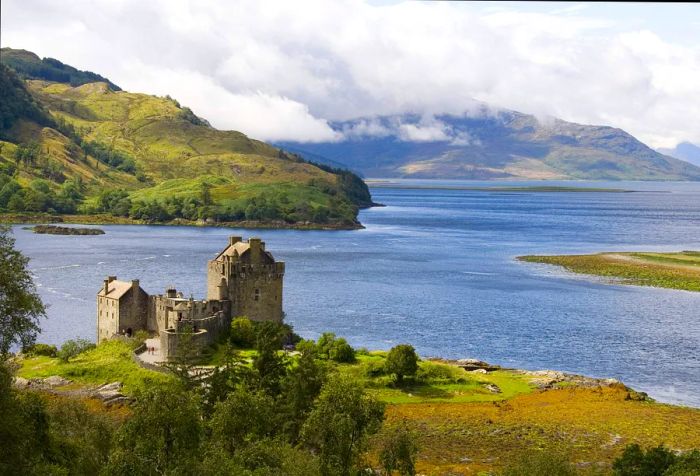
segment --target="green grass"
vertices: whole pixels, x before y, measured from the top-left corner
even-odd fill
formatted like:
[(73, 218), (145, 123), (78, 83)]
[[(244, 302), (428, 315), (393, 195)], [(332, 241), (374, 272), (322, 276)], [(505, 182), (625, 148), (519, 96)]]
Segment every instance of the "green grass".
[(22, 360), (18, 375), (25, 378), (43, 378), (56, 375), (69, 379), (77, 383), (96, 385), (118, 381), (124, 384), (123, 390), (125, 394), (131, 394), (150, 385), (167, 382), (173, 378), (165, 374), (145, 369), (136, 364), (132, 358), (132, 349), (125, 343), (118, 341), (109, 341), (101, 344), (96, 348), (78, 355), (65, 364), (58, 359), (42, 356), (31, 357)]
[(517, 257), (520, 261), (559, 265), (572, 272), (599, 276), (616, 279), (615, 283), (658, 287), (694, 291), (700, 291), (700, 253), (696, 251), (685, 251), (674, 253), (652, 253), (636, 252), (604, 253), (588, 255), (530, 256)]

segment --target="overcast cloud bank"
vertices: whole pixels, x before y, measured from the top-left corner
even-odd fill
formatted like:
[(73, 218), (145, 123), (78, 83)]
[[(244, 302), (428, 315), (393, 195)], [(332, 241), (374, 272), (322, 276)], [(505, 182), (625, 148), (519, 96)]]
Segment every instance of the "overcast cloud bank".
[[(505, 4), (491, 11), (476, 10), (469, 5), (445, 3), (406, 3), (378, 6), (355, 1), (253, 2), (155, 0), (108, 0), (57, 2), (46, 0), (2, 0), (2, 45), (23, 48), (102, 74), (129, 91), (172, 96), (220, 129), (234, 129), (263, 140), (331, 141), (343, 139), (343, 134), (332, 130), (327, 121), (412, 112), (426, 116), (420, 125), (398, 125), (398, 133), (403, 140), (471, 140), (453, 137), (431, 116), (441, 113), (460, 114), (473, 110), (474, 100), (544, 117), (553, 116), (575, 122), (620, 126), (653, 147), (671, 147), (685, 139), (700, 144), (700, 46), (669, 41), (642, 26), (626, 28), (620, 19), (587, 15), (586, 5), (553, 5), (549, 14), (518, 11), (517, 5)], [(371, 130), (382, 124), (366, 121), (356, 125)]]

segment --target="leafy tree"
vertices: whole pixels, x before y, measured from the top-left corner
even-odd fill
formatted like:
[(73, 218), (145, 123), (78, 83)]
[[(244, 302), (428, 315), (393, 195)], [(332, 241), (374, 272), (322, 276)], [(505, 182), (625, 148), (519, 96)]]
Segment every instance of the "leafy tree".
[(231, 325), (230, 338), (231, 343), (242, 348), (250, 348), (255, 344), (256, 338), (256, 332), (253, 323), (245, 316), (233, 318)]
[(614, 474), (618, 476), (661, 476), (676, 460), (676, 455), (662, 445), (646, 450), (646, 451), (637, 444), (631, 444), (626, 447), (621, 456), (614, 461), (613, 466)]
[(347, 363), (355, 361), (355, 351), (347, 342), (344, 338), (337, 338), (335, 334), (330, 332), (324, 332), (319, 338), (317, 344), (318, 353), (322, 358), (326, 358), (338, 362), (343, 362)]
[(6, 356), (13, 344), (19, 344), (23, 347), (31, 346), (34, 342), (39, 331), (39, 319), (45, 316), (45, 308), (36, 292), (31, 275), (27, 269), (28, 259), (14, 248), (15, 241), (11, 236), (9, 227), (0, 226), (0, 356)]
[(132, 408), (133, 414), (119, 430), (116, 436), (116, 444), (106, 468), (106, 474), (121, 475), (197, 474), (196, 468), (200, 453), (200, 446), (203, 432), (199, 402), (194, 392), (189, 392), (179, 385), (154, 386), (137, 395), (136, 402)]
[(416, 442), (416, 436), (407, 425), (405, 421), (403, 423), (393, 427), (385, 432), (381, 445), (379, 459), (386, 474), (390, 476), (396, 471), (403, 476), (413, 476), (416, 474), (415, 467), (416, 456), (418, 449)]
[(315, 357), (315, 346), (299, 345), (296, 350), (301, 353), (295, 364), (288, 372), (282, 383), (282, 392), (280, 398), (284, 416), (284, 432), (292, 442), (296, 442), (303, 424), (312, 408), (314, 403), (320, 392), (327, 375), (327, 367)]
[(376, 433), (384, 419), (384, 404), (367, 394), (356, 382), (340, 377), (335, 377), (325, 383), (314, 409), (310, 414), (302, 429), (302, 440), (319, 454), (321, 471), (323, 475), (337, 474), (342, 475), (349, 475), (358, 462), (361, 453), (365, 447), (369, 435)]
[(676, 461), (664, 472), (664, 476), (695, 476), (700, 474), (700, 450), (694, 450), (676, 457)]
[(401, 344), (392, 348), (388, 354), (385, 364), (385, 369), (387, 373), (395, 375), (398, 383), (402, 383), (404, 376), (414, 376), (418, 369), (418, 357), (413, 346), (406, 344)]
[(78, 339), (74, 340), (67, 340), (61, 347), (57, 354), (57, 357), (64, 362), (66, 362), (70, 359), (88, 350), (95, 348), (95, 344), (85, 339)]
[(223, 447), (229, 454), (233, 454), (239, 449), (257, 440), (272, 435), (276, 426), (274, 422), (276, 413), (274, 400), (263, 392), (253, 391), (240, 386), (235, 392), (231, 393), (225, 401), (217, 403), (209, 425), (212, 433), (212, 440)]
[(278, 395), (280, 391), (281, 380), (285, 376), (287, 368), (287, 362), (285, 356), (279, 352), (281, 345), (281, 338), (283, 331), (283, 327), (276, 323), (272, 322), (262, 322), (257, 326), (255, 350), (256, 354), (253, 359), (253, 368), (256, 374), (258, 387), (272, 395)]
[(252, 380), (250, 375), (251, 371), (247, 365), (247, 361), (241, 357), (237, 351), (227, 344), (224, 353), (225, 355), (223, 364), (216, 366), (212, 372), (206, 378), (205, 384), (203, 388), (204, 393), (203, 402), (204, 416), (210, 417), (217, 402), (225, 401), (230, 393), (234, 391), (238, 386), (243, 384)]

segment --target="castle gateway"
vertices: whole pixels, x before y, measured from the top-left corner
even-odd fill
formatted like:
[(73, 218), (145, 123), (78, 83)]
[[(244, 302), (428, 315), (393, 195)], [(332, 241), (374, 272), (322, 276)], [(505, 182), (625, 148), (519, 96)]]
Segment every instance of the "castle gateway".
[(282, 302), (283, 282), (285, 267), (284, 262), (276, 262), (272, 254), (265, 249), (265, 243), (258, 238), (250, 238), (247, 242), (238, 236), (231, 236), (227, 247), (207, 264), (207, 300), (186, 298), (173, 287), (160, 295), (149, 295), (141, 288), (138, 280), (127, 282), (117, 280), (116, 276), (107, 277), (97, 296), (97, 334), (98, 342), (120, 335), (131, 335), (140, 329), (159, 334), (161, 357), (166, 359), (173, 355), (177, 348), (178, 339), (185, 332), (190, 333), (197, 345), (207, 345), (215, 342), (219, 335), (228, 328), (234, 317), (245, 316), (254, 321), (270, 321), (281, 322), (283, 318)]

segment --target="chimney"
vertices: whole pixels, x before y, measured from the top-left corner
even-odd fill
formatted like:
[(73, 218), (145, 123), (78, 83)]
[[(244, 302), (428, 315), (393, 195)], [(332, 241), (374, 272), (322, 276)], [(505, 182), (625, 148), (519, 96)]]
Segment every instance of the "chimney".
[(138, 290), (140, 283), (141, 282), (137, 279), (131, 281), (133, 291), (134, 290)]
[(242, 237), (240, 236), (230, 236), (229, 239), (229, 246), (231, 246), (237, 243), (242, 241)]
[(248, 241), (251, 255), (250, 254), (252, 264), (260, 264), (261, 242), (261, 238), (255, 238), (251, 237)]
[(105, 278), (103, 282), (104, 284), (104, 292), (105, 296), (108, 294), (109, 290), (109, 285), (110, 281), (108, 277), (106, 280)]

